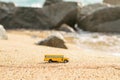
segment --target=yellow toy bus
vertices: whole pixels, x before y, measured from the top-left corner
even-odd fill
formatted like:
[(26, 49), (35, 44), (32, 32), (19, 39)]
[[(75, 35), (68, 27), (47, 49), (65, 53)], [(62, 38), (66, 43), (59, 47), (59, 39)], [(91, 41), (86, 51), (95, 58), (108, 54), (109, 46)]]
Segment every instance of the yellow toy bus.
[(56, 62), (62, 62), (66, 63), (69, 62), (69, 59), (64, 57), (64, 55), (58, 54), (47, 54), (46, 56), (45, 54), (44, 61), (48, 61), (49, 63)]

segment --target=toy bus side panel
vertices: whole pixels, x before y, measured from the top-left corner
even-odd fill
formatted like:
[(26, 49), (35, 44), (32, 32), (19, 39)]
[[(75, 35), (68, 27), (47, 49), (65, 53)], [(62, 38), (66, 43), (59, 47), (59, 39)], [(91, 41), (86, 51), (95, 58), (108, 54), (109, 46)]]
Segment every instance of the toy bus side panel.
[(62, 58), (53, 58), (52, 60), (54, 61), (61, 62), (62, 62)]
[(49, 58), (44, 58), (44, 61), (49, 61), (51, 59)]
[(51, 55), (46, 55), (44, 59), (44, 61), (49, 61), (51, 59), (53, 61), (62, 62), (63, 60), (63, 56), (59, 55), (53, 55), (55, 56)]

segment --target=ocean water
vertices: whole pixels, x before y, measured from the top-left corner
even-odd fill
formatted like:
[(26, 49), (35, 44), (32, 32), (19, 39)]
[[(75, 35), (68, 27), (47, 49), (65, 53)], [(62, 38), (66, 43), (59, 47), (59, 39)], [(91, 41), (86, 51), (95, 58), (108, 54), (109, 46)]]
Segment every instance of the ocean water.
[(93, 32), (89, 32), (81, 30), (80, 29), (76, 35), (77, 41), (77, 45), (83, 47), (87, 49), (93, 50), (97, 50), (105, 52), (114, 53), (120, 53), (120, 34), (118, 33), (105, 33)]

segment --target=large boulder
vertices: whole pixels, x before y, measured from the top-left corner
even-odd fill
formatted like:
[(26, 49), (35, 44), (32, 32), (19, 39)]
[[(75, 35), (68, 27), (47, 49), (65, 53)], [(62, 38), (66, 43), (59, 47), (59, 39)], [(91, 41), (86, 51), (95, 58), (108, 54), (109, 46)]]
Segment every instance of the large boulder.
[(61, 24), (62, 25), (64, 23), (72, 27), (74, 27), (75, 23), (76, 24), (78, 9), (78, 7), (80, 7), (82, 6), (77, 4), (79, 3), (75, 2), (60, 2), (62, 3), (58, 3), (48, 6), (44, 7), (43, 10), (43, 11), (48, 18), (49, 16), (49, 18), (54, 26), (52, 27), (55, 28), (59, 28)]
[(50, 19), (44, 14), (46, 13), (43, 13), (43, 9), (39, 8), (31, 8), (27, 7), (29, 8), (25, 7), (18, 7), (14, 10), (16, 11), (12, 14), (7, 16), (1, 20), (1, 22), (5, 27), (6, 25), (6, 29), (13, 29), (17, 28), (32, 29), (49, 29), (53, 26)]
[(48, 6), (52, 4), (63, 2), (63, 0), (46, 0), (43, 6)]
[(67, 49), (66, 45), (65, 44), (64, 38), (60, 35), (61, 36), (56, 35), (52, 35), (47, 38), (37, 43), (39, 45), (43, 45), (52, 47), (61, 48)]
[(13, 13), (11, 12), (13, 11), (15, 7), (14, 3), (9, 2), (9, 3), (4, 2), (0, 2), (0, 9), (2, 9), (9, 13)]
[(91, 4), (81, 7), (83, 8), (78, 8), (77, 22), (80, 23), (81, 19), (93, 13), (94, 12), (104, 8), (110, 7), (111, 5), (104, 3), (93, 3), (95, 4)]
[(120, 32), (120, 7), (109, 7), (107, 8), (101, 9), (96, 11), (93, 13), (89, 15), (84, 17), (84, 18), (80, 20), (78, 24), (79, 28), (89, 31), (93, 31), (97, 32), (95, 31), (102, 32)]
[[(93, 3), (95, 4), (91, 4), (81, 7), (83, 8), (78, 8), (77, 21), (78, 25), (82, 24), (81, 23), (81, 20), (87, 16), (95, 12), (96, 11), (97, 11), (104, 8), (110, 7), (111, 5), (104, 3)], [(81, 28), (81, 27), (80, 26), (80, 28)]]
[(6, 29), (24, 28), (29, 29), (54, 29), (58, 28), (64, 23), (72, 27), (76, 24), (77, 17), (78, 7), (82, 7), (80, 6), (79, 6), (77, 2), (62, 2), (54, 4), (47, 6), (46, 6), (42, 8), (38, 8), (22, 7), (16, 7), (12, 10), (10, 11), (13, 12), (8, 14), (5, 9), (2, 9), (0, 12), (3, 16), (0, 16), (1, 17), (3, 18), (0, 18), (0, 24), (4, 25)]
[(6, 39), (4, 40), (8, 39), (8, 37), (6, 33), (6, 31), (2, 25), (0, 25), (0, 39)]
[(13, 13), (14, 13), (15, 7), (16, 6), (12, 3), (10, 3), (0, 2), (0, 23), (3, 24), (1, 23), (5, 20), (3, 19), (9, 16)]

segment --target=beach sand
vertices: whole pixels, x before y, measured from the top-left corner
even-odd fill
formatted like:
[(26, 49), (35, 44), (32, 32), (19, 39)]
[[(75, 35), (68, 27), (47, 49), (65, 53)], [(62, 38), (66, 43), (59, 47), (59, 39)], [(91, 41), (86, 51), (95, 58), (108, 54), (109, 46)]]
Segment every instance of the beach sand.
[[(51, 47), (43, 46), (39, 46), (35, 44), (36, 42), (45, 38), (52, 32), (48, 31), (23, 31), (9, 30), (11, 31), (7, 31), (8, 35), (8, 40), (0, 40), (0, 80), (120, 80), (120, 56), (115, 56), (109, 53), (95, 50), (92, 50), (76, 45), (72, 39), (66, 38), (66, 44), (68, 48), (69, 49), (63, 49)], [(44, 55), (46, 54), (64, 54), (66, 58), (67, 56), (69, 59), (69, 63), (50, 63), (44, 62)]]

